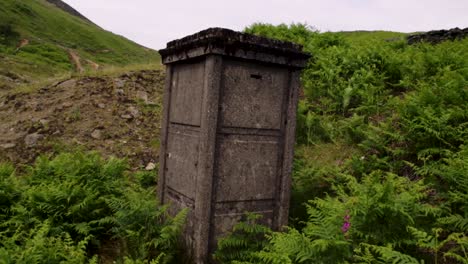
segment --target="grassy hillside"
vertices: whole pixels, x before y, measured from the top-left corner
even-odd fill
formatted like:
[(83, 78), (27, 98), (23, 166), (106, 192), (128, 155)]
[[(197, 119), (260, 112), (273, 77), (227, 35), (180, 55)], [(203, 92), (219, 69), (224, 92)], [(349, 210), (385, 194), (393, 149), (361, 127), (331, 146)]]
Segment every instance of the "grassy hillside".
[(363, 43), (374, 40), (388, 40), (395, 41), (403, 39), (407, 34), (405, 33), (396, 32), (388, 31), (345, 31), (341, 32), (336, 33), (351, 42), (354, 42), (359, 43), (357, 42)]
[[(70, 14), (43, 0), (2, 0), (0, 10), (0, 86), (13, 86), (37, 81), (70, 73), (74, 70), (74, 65), (71, 61), (70, 52), (76, 55), (85, 71), (99, 64), (99, 69), (136, 64), (159, 63), (159, 57), (157, 52), (143, 47), (123, 37), (104, 30), (95, 25), (76, 16)], [(19, 48), (21, 42), (23, 47)]]

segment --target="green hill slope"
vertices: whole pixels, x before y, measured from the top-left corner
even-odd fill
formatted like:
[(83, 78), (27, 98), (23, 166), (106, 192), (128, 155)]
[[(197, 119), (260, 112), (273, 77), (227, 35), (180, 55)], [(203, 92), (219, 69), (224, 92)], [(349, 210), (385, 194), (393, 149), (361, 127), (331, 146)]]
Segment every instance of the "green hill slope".
[[(422, 42), (409, 45), (405, 39), (400, 39), (404, 34), (389, 32), (357, 32), (321, 33), (300, 24), (285, 25), (256, 24), (247, 28), (246, 32), (300, 43), (312, 57), (302, 74), (302, 91), (298, 109), (295, 157), (291, 197), (290, 222), (292, 226), (286, 233), (274, 234), (263, 251), (236, 255), (262, 258), (252, 263), (271, 263), (263, 260), (278, 260), (282, 263), (294, 263), (299, 259), (304, 263), (468, 263), (468, 107), (468, 38), (431, 43)], [(247, 261), (239, 258), (233, 259), (223, 252), (232, 252), (228, 245), (239, 245), (239, 237), (223, 241), (225, 246), (222, 252), (215, 253), (226, 261)], [(256, 240), (250, 245), (259, 245)], [(245, 237), (256, 237), (250, 233)]]
[(44, 0), (2, 0), (0, 7), (0, 89), (12, 88), (18, 85), (32, 83), (49, 78), (67, 74), (75, 70), (82, 71), (90, 69), (126, 66), (132, 64), (159, 63), (159, 56), (156, 51), (143, 47), (123, 37), (104, 30), (83, 18), (71, 14)]
[(392, 40), (396, 41), (404, 38), (409, 34), (398, 32), (386, 31), (382, 31), (378, 30), (380, 31), (347, 31), (337, 32), (336, 34), (340, 35), (341, 36), (345, 39), (351, 42), (358, 43), (364, 43), (375, 40)]

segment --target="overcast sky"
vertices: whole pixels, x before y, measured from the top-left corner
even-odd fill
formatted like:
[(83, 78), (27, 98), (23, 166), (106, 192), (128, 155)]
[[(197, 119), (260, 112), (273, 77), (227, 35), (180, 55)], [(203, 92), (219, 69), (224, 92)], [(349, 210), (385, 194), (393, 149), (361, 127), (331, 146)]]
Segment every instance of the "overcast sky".
[(209, 27), (223, 27), (237, 30), (241, 30), (255, 22), (260, 22), (276, 24), (297, 22), (306, 23), (322, 31), (383, 30), (406, 32), (425, 31), (436, 29), (447, 29), (455, 27), (463, 28), (468, 27), (468, 0), (64, 0), (95, 23), (108, 30), (126, 37), (148, 47), (156, 49), (164, 48), (167, 42), (196, 32)]

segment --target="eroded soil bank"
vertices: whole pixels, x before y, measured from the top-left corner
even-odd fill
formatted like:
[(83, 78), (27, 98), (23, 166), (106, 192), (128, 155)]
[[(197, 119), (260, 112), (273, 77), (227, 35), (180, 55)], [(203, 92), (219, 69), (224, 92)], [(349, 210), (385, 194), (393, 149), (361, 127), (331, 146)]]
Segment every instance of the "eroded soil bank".
[(162, 87), (164, 83), (164, 72), (160, 70), (130, 72), (116, 77), (107, 76), (101, 77), (85, 77), (68, 79), (42, 88), (33, 92), (18, 94), (9, 93), (0, 97), (0, 162), (5, 161), (20, 165), (29, 164), (35, 160), (38, 155), (51, 155), (60, 151), (78, 149), (99, 151), (105, 156), (115, 156), (128, 159), (133, 169), (153, 168), (158, 158), (160, 120), (162, 107)]

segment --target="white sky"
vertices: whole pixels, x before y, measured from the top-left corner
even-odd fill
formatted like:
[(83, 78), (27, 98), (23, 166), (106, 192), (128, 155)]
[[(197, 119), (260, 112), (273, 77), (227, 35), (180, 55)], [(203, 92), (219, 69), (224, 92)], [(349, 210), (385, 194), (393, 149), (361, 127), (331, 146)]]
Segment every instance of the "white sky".
[(211, 27), (223, 27), (235, 30), (242, 30), (247, 26), (255, 22), (260, 22), (276, 24), (297, 22), (306, 23), (322, 31), (381, 30), (387, 30), (403, 32), (425, 31), (437, 29), (462, 28), (468, 27), (468, 0), (64, 0), (88, 18), (105, 29), (124, 36), (145, 46), (156, 49), (164, 48), (167, 42), (199, 31)]

